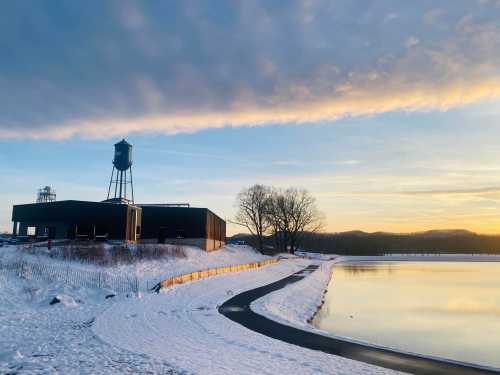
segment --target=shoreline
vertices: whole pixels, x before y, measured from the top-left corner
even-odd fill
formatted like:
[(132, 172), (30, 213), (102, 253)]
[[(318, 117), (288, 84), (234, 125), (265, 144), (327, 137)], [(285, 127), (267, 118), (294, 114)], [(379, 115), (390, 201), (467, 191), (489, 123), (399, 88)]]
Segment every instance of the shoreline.
[(334, 261), (337, 263), (352, 262), (388, 261), (422, 261), (437, 262), (441, 261), (460, 262), (500, 262), (500, 255), (478, 254), (428, 254), (424, 255), (420, 254), (391, 254), (393, 255), (375, 256), (337, 256)]
[(312, 323), (323, 306), (328, 288), (334, 275), (334, 267), (339, 264), (349, 264), (377, 262), (500, 262), (500, 255), (447, 254), (443, 255), (405, 255), (371, 256), (339, 256), (329, 261), (316, 260), (323, 265), (328, 264), (330, 278), (323, 280), (323, 287), (316, 286), (316, 301), (314, 311), (309, 311), (309, 316), (303, 312), (291, 317), (270, 308), (273, 304), (279, 307), (286, 298), (290, 298), (290, 289), (296, 288), (301, 283), (308, 283), (313, 275), (321, 270), (319, 269), (304, 279), (285, 288), (270, 293), (258, 299), (251, 303), (251, 310), (257, 313), (282, 324), (296, 328), (311, 333), (338, 340), (369, 347), (437, 361), (450, 362), (496, 373), (500, 373), (500, 368), (466, 362), (462, 362), (442, 357), (421, 354), (407, 351), (349, 337), (334, 334), (317, 327)]
[(276, 321), (268, 316), (255, 312), (255, 309), (249, 308), (252, 302), (262, 298), (269, 294), (275, 293), (281, 290), (286, 290), (289, 285), (296, 285), (310, 277), (317, 270), (319, 266), (310, 266), (297, 273), (273, 283), (241, 293), (224, 302), (219, 308), (219, 313), (251, 330), (284, 342), (311, 349), (394, 370), (419, 374), (500, 374), (500, 369), (476, 364), (408, 352), (366, 343), (323, 334), (306, 329), (294, 327), (293, 325)]

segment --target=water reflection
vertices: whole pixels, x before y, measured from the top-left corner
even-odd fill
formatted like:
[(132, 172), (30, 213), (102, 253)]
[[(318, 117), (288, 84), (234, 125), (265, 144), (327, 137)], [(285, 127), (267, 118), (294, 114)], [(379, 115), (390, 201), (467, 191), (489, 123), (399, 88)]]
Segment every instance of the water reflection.
[(419, 353), (500, 367), (500, 357), (498, 353), (500, 346), (500, 263), (432, 262), (366, 262), (355, 264), (351, 263), (335, 266), (323, 307), (317, 315), (314, 323), (320, 328), (335, 334)]
[(385, 272), (389, 273), (393, 272), (392, 268), (394, 264), (387, 263), (383, 263), (369, 262), (363, 263), (347, 263), (342, 266), (345, 272), (356, 275), (355, 274), (368, 272), (375, 273)]

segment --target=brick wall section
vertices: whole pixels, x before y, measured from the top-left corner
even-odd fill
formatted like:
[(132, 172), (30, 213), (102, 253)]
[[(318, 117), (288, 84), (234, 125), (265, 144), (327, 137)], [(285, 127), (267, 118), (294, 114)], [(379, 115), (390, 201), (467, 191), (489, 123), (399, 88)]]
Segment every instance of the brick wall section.
[(159, 292), (161, 289), (170, 287), (177, 284), (182, 284), (187, 282), (194, 281), (202, 279), (221, 274), (232, 272), (237, 272), (245, 270), (260, 268), (264, 266), (277, 263), (281, 258), (272, 258), (261, 261), (221, 267), (208, 269), (207, 270), (197, 271), (172, 277), (169, 278), (162, 281), (153, 288), (154, 291)]

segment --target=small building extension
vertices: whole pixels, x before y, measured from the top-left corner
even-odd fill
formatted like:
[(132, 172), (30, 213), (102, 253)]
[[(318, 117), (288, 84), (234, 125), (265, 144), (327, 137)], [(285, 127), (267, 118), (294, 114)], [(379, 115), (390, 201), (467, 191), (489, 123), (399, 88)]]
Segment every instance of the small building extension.
[(179, 207), (157, 204), (159, 205), (152, 204), (148, 205), (141, 205), (143, 226), (141, 238), (143, 242), (174, 243), (197, 246), (207, 251), (215, 250), (224, 245), (226, 233), (226, 222), (206, 208)]

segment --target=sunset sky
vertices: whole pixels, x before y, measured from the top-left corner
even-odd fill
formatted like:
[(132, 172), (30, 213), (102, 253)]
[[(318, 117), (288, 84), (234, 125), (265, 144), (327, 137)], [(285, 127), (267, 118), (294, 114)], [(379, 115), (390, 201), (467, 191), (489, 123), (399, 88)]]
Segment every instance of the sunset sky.
[[(11, 230), (11, 204), (34, 202), (37, 187), (53, 185), (60, 199), (105, 200), (111, 171), (112, 145), (124, 137), (134, 145), (134, 189), (137, 203), (188, 202), (195, 206), (208, 207), (227, 220), (233, 218), (235, 195), (244, 187), (255, 183), (306, 188), (314, 195), (326, 216), (325, 231), (353, 230), (408, 232), (440, 228), (463, 228), (485, 233), (500, 233), (500, 0), (428, 1), (297, 1), (135, 2), (121, 1), (19, 1), (2, 3), (0, 19), (0, 230)], [(228, 235), (242, 231), (231, 224)]]

